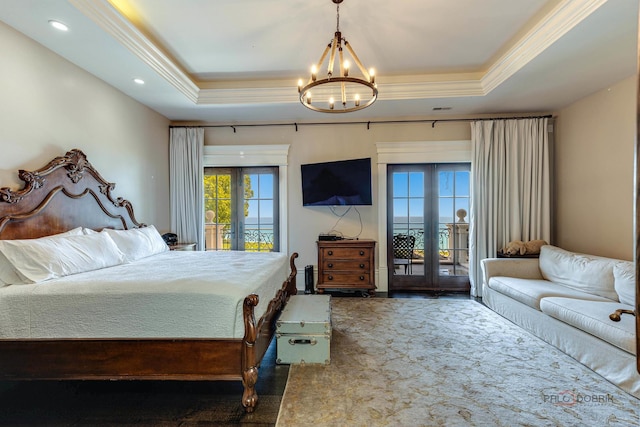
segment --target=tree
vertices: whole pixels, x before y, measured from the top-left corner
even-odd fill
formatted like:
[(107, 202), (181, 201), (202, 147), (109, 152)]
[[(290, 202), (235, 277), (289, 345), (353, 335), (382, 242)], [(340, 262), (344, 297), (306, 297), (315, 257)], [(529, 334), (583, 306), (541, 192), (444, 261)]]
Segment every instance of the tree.
[[(224, 174), (216, 175), (204, 175), (205, 212), (212, 211), (216, 213), (214, 222), (226, 224), (231, 223), (231, 174)], [(248, 214), (249, 205), (248, 200), (254, 196), (254, 192), (251, 187), (251, 179), (250, 175), (244, 175), (244, 201), (243, 205), (245, 218)]]

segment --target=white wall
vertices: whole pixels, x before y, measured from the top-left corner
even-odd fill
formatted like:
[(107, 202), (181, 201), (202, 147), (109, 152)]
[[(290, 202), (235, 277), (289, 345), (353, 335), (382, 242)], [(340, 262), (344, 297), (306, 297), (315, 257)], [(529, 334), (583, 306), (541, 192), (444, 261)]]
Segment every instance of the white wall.
[[(378, 231), (378, 205), (381, 199), (377, 193), (378, 177), (376, 147), (376, 142), (443, 141), (457, 141), (470, 139), (470, 125), (466, 122), (441, 122), (433, 128), (430, 123), (412, 124), (372, 124), (369, 130), (363, 125), (298, 125), (298, 131), (292, 126), (260, 127), (237, 127), (235, 134), (231, 128), (206, 128), (205, 133), (205, 145), (239, 145), (290, 144), (289, 154), (288, 199), (288, 247), (290, 252), (299, 252), (300, 258), (295, 262), (300, 270), (307, 265), (317, 265), (316, 243), (319, 234), (330, 231), (339, 218), (332, 213), (329, 207), (302, 207), (300, 164), (368, 157), (372, 158), (372, 175), (373, 206), (357, 206), (362, 220), (362, 230), (360, 234), (360, 219), (355, 210), (350, 211), (338, 224), (336, 230), (347, 236), (365, 238), (379, 240)], [(346, 208), (336, 207), (337, 214), (345, 212)], [(376, 256), (376, 264), (380, 260), (379, 252)]]
[(633, 218), (634, 188), (634, 155), (636, 124), (637, 77), (633, 76), (583, 99), (558, 112), (558, 118), (556, 122), (555, 209), (556, 239), (555, 244), (569, 250), (629, 260), (634, 259), (633, 246), (634, 241)]
[(74, 148), (84, 151), (88, 159), (107, 181), (116, 183), (115, 195), (132, 201), (138, 221), (156, 225), (161, 231), (169, 228), (168, 161), (168, 120), (6, 25), (0, 21), (0, 49), (3, 59), (0, 68), (0, 186), (16, 189), (22, 185), (17, 176), (17, 169), (33, 170), (42, 167), (50, 160)]

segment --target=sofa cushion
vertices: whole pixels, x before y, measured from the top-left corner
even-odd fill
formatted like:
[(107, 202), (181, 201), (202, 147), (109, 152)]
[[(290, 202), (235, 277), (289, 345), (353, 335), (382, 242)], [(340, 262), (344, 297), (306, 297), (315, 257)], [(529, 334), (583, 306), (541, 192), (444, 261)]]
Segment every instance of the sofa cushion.
[(635, 304), (636, 293), (635, 272), (635, 263), (628, 261), (620, 261), (614, 265), (613, 273), (614, 275), (614, 287), (618, 296), (619, 301), (622, 303), (634, 306)]
[(542, 275), (545, 279), (588, 293), (601, 296), (616, 301), (618, 300), (618, 295), (615, 290), (614, 285), (613, 267), (619, 260), (570, 252), (554, 246), (546, 245), (541, 248), (539, 264)]
[(559, 297), (549, 297), (542, 300), (540, 304), (541, 310), (546, 314), (597, 337), (615, 346), (632, 354), (636, 355), (635, 322), (635, 316), (622, 314), (620, 322), (615, 322), (609, 319), (609, 315), (618, 309), (633, 309), (633, 306), (614, 302), (601, 302)]
[(579, 298), (587, 300), (610, 302), (611, 300), (595, 295), (584, 292), (578, 290), (545, 280), (525, 279), (501, 276), (497, 276), (490, 279), (488, 284), (490, 288), (512, 298), (517, 301), (536, 309), (540, 311), (540, 299), (547, 297), (562, 297)]

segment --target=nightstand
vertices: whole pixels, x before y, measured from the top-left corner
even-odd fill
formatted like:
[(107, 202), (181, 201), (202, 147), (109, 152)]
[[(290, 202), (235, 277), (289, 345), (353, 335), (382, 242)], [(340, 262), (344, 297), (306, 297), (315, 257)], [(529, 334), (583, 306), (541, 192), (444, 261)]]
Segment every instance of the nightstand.
[(177, 244), (169, 245), (170, 250), (175, 251), (195, 251), (196, 243), (175, 243)]

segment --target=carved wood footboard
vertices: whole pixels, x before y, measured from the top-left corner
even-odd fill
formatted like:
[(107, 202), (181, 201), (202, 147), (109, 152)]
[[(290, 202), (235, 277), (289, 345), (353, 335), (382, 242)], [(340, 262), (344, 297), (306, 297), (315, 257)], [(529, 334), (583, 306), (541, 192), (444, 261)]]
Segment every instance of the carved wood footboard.
[(242, 378), (244, 389), (242, 404), (251, 413), (257, 402), (257, 395), (254, 388), (258, 378), (258, 367), (275, 333), (275, 323), (279, 314), (284, 307), (289, 296), (297, 294), (296, 281), (297, 270), (294, 261), (299, 255), (294, 252), (290, 259), (290, 275), (276, 295), (270, 302), (266, 312), (258, 322), (255, 321), (254, 310), (258, 303), (257, 295), (249, 295), (244, 302), (244, 314), (245, 332), (242, 349)]

